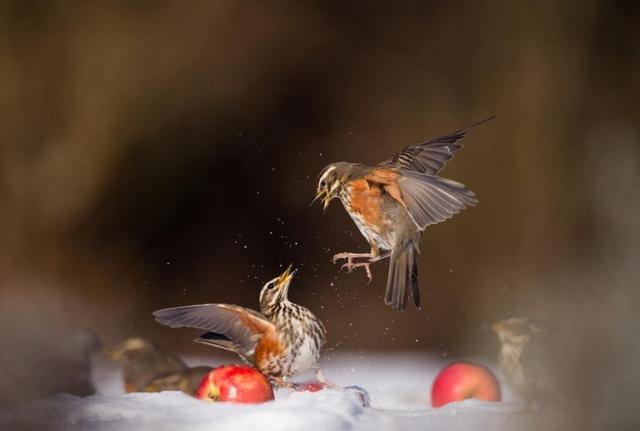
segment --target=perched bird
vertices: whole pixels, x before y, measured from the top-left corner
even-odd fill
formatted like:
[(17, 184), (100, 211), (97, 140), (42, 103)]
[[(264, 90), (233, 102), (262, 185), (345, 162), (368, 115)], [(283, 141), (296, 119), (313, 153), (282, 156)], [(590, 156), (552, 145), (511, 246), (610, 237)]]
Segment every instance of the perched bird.
[(190, 395), (195, 396), (199, 386), (204, 377), (210, 372), (212, 368), (208, 366), (196, 366), (194, 367), (187, 367), (181, 371), (159, 376), (151, 380), (143, 389), (144, 392), (181, 391)]
[[(456, 151), (462, 147), (461, 141), (472, 128), (495, 118), (491, 117), (464, 129), (406, 148), (389, 159), (375, 166), (346, 162), (331, 163), (322, 170), (319, 176), (315, 200), (322, 198), (325, 210), (332, 199), (338, 198), (372, 248), (370, 253), (341, 253), (334, 255), (333, 260), (347, 259), (343, 267), (350, 271), (362, 266), (371, 280), (370, 264), (389, 257), (390, 261), (385, 298), (385, 303), (398, 310), (404, 310), (411, 295), (417, 308), (420, 304), (417, 262), (420, 234), (427, 226), (444, 221), (468, 206), (474, 206), (477, 202), (476, 195), (460, 183), (437, 176)], [(365, 259), (358, 262), (353, 259)]]
[(492, 329), (497, 335), (501, 344), (498, 360), (498, 364), (510, 387), (520, 396), (526, 400), (528, 409), (534, 411), (538, 409), (543, 401), (550, 399), (561, 399), (559, 392), (552, 378), (549, 358), (540, 338), (541, 330), (539, 325), (526, 318), (514, 317), (493, 323)]
[[(284, 273), (265, 284), (260, 293), (260, 312), (234, 305), (224, 304), (209, 304), (178, 307), (159, 310), (153, 313), (159, 323), (175, 328), (182, 327), (190, 327), (207, 331), (194, 341), (234, 352), (247, 362), (253, 365), (264, 374), (280, 385), (289, 386), (284, 378), (316, 367), (321, 349), (326, 340), (326, 332), (322, 322), (307, 309), (288, 300), (288, 292), (290, 284), (295, 272), (289, 267)], [(318, 372), (318, 378), (322, 381), (322, 375)]]
[(123, 379), (126, 392), (145, 392), (154, 390), (145, 390), (153, 380), (159, 377), (183, 372), (188, 368), (181, 358), (174, 354), (163, 349), (151, 342), (139, 337), (133, 337), (125, 340), (113, 348), (105, 349), (107, 354), (114, 360), (122, 362), (123, 366)]

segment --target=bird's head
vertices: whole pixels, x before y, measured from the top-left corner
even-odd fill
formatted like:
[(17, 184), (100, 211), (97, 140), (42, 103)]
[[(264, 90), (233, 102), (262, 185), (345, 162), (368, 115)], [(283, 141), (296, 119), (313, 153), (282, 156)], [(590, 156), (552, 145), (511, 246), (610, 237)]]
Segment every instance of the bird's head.
[(135, 352), (149, 351), (155, 349), (151, 342), (140, 337), (132, 337), (125, 340), (113, 347), (104, 349), (106, 354), (113, 360), (124, 360), (128, 359), (130, 355), (135, 354)]
[(288, 299), (288, 290), (291, 282), (297, 270), (292, 270), (291, 264), (281, 275), (267, 282), (263, 287), (260, 294), (260, 306), (263, 314), (268, 315), (270, 310), (279, 303)]
[(514, 346), (525, 346), (533, 336), (541, 331), (540, 327), (529, 319), (520, 317), (513, 317), (493, 323), (491, 327), (498, 337), (502, 344), (508, 344)]
[(317, 184), (316, 194), (314, 201), (321, 199), (323, 203), (323, 209), (326, 209), (333, 198), (338, 197), (338, 191), (344, 180), (345, 175), (347, 172), (349, 164), (344, 162), (336, 162), (326, 166), (320, 173)]

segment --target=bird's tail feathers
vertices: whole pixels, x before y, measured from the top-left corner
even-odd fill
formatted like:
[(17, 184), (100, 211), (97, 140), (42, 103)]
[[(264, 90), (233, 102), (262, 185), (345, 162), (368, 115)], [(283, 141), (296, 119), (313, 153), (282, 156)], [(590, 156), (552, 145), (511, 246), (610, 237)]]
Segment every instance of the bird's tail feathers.
[(412, 240), (401, 248), (396, 248), (391, 257), (387, 285), (385, 296), (385, 303), (395, 309), (401, 311), (405, 309), (410, 297), (412, 297), (414, 303), (419, 309), (420, 303), (418, 280), (417, 256), (418, 251)]

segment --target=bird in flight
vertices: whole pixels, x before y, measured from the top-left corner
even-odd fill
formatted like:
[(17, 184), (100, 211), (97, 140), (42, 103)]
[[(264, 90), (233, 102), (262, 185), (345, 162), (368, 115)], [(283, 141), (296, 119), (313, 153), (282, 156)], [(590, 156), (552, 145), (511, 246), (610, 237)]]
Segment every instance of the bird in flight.
[(367, 276), (371, 280), (370, 264), (390, 257), (390, 262), (384, 303), (398, 310), (404, 310), (411, 296), (416, 307), (420, 307), (417, 261), (419, 250), (420, 233), (428, 226), (448, 219), (467, 207), (476, 205), (478, 201), (474, 193), (458, 182), (437, 176), (444, 166), (462, 146), (461, 142), (471, 129), (494, 118), (493, 116), (468, 127), (406, 148), (385, 161), (374, 166), (359, 163), (335, 162), (326, 166), (319, 175), (315, 200), (321, 199), (325, 210), (332, 199), (338, 198), (372, 248), (369, 253), (340, 253), (333, 256), (333, 261), (345, 259), (343, 267), (349, 271), (361, 267), (365, 269)]

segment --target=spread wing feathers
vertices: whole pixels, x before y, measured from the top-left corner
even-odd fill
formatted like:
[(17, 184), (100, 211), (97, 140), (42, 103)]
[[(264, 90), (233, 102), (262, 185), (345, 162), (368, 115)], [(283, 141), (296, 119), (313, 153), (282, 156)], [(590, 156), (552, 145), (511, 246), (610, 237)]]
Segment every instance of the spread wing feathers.
[(398, 184), (406, 207), (417, 227), (421, 230), (425, 229), (428, 225), (439, 223), (450, 218), (468, 206), (475, 206), (478, 202), (474, 193), (466, 188), (463, 184), (443, 178), (409, 171), (405, 171), (398, 179)]
[(413, 242), (409, 242), (404, 248), (394, 250), (391, 257), (386, 290), (385, 295), (385, 303), (395, 309), (401, 311), (405, 309), (411, 294), (416, 307), (420, 307), (420, 301), (418, 285), (417, 260), (417, 251)]
[(231, 339), (224, 335), (218, 333), (212, 332), (205, 332), (193, 341), (233, 352), (238, 352), (239, 348)]
[[(223, 304), (204, 304), (163, 309), (154, 312), (155, 319), (160, 323), (174, 328), (183, 327), (190, 327), (212, 332), (224, 336), (236, 346), (238, 346), (245, 355), (252, 355), (258, 342), (264, 333), (273, 329), (273, 324), (260, 314), (252, 310), (233, 305)], [(223, 345), (219, 343), (219, 348)]]
[(494, 115), (466, 128), (432, 139), (422, 143), (410, 146), (395, 154), (390, 159), (385, 161), (380, 164), (381, 166), (413, 171), (431, 175), (435, 175), (441, 171), (449, 160), (453, 158), (454, 153), (462, 147), (462, 141), (470, 130), (477, 126), (493, 119)]
[(194, 339), (195, 342), (209, 346), (218, 348), (236, 353), (247, 363), (253, 363), (253, 359), (255, 354), (255, 349), (246, 350), (239, 346), (226, 336), (215, 332), (207, 332)]

